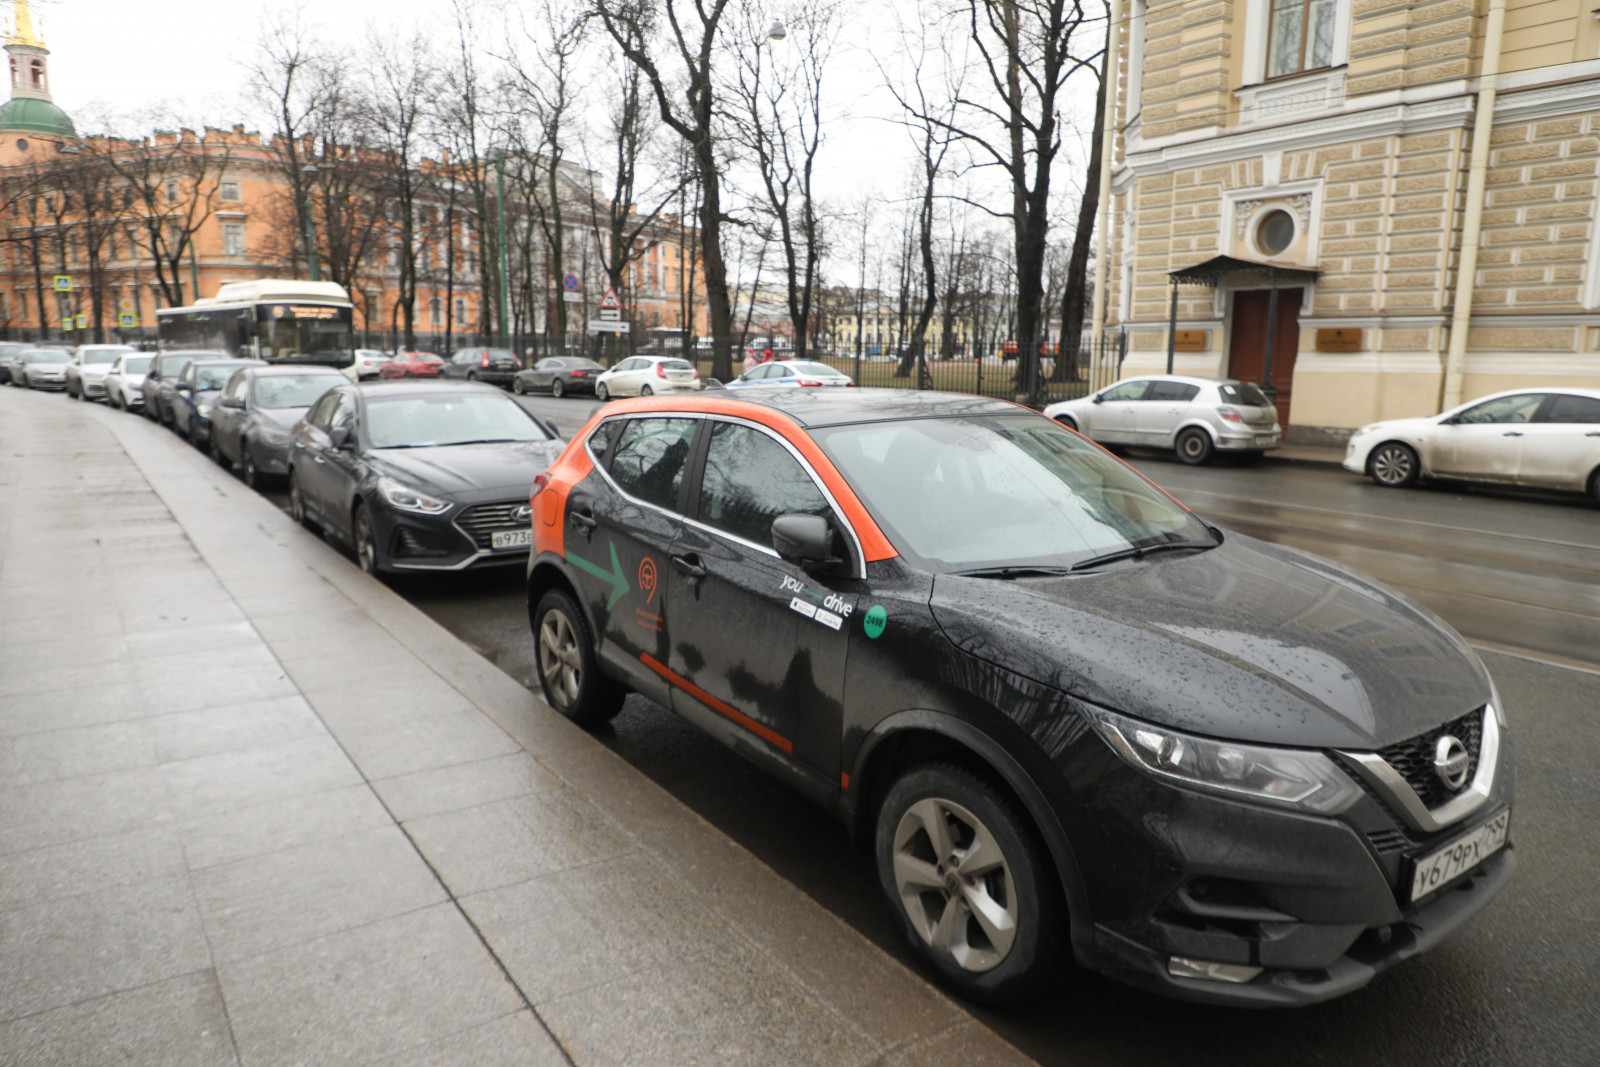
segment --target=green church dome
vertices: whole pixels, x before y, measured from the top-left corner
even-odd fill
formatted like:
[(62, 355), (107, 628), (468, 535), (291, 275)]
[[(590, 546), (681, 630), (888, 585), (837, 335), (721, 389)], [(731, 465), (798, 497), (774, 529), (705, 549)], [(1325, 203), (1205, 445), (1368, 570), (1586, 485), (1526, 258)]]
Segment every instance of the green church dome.
[(0, 131), (22, 131), (49, 134), (67, 137), (77, 137), (75, 126), (63, 110), (51, 102), (35, 98), (17, 97), (0, 106)]

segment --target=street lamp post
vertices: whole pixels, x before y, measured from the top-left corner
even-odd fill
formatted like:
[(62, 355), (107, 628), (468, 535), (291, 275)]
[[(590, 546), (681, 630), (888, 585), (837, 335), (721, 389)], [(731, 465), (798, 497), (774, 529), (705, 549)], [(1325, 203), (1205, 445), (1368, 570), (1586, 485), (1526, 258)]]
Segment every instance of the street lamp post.
[(313, 164), (306, 164), (302, 169), (302, 174), (307, 177), (304, 196), (305, 230), (306, 246), (310, 280), (314, 282), (320, 281), (320, 269), (316, 246), (315, 219), (312, 211), (311, 180), (318, 172), (318, 168)]
[(499, 249), (499, 292), (498, 325), (502, 347), (510, 348), (508, 324), (509, 286), (506, 218), (505, 214), (504, 153), (502, 149), (495, 158), (497, 189), (497, 229)]

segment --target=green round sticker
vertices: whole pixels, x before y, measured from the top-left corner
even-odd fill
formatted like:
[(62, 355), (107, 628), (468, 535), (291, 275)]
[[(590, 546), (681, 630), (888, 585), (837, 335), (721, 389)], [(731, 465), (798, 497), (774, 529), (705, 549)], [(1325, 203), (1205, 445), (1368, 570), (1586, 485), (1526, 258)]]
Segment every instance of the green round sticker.
[(876, 639), (884, 632), (887, 622), (887, 611), (880, 605), (874, 605), (866, 613), (863, 619), (863, 630), (868, 638)]

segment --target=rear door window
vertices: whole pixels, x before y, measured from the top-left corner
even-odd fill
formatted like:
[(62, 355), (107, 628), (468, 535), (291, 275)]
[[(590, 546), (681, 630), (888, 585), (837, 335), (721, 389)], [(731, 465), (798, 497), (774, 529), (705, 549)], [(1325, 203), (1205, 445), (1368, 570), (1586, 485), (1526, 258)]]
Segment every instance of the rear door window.
[(1540, 421), (1554, 423), (1600, 424), (1600, 399), (1563, 394), (1556, 394)]
[(611, 476), (623, 491), (638, 499), (668, 510), (677, 510), (679, 493), (690, 454), (694, 431), (699, 420), (668, 418), (640, 418), (628, 421), (618, 438), (608, 469)]
[(1151, 383), (1145, 399), (1153, 401), (1186, 402), (1194, 399), (1199, 393), (1199, 386), (1192, 384), (1179, 382), (1157, 381)]

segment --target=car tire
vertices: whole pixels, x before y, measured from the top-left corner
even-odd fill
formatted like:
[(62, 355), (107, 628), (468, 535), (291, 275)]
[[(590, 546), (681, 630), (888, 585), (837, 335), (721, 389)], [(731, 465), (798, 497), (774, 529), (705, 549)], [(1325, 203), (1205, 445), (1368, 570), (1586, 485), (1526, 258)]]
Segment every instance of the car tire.
[(215, 463), (225, 471), (231, 471), (233, 464), (221, 450), (217, 436), (214, 431), (208, 438), (208, 454)]
[(351, 518), (352, 538), (357, 563), (365, 573), (374, 577), (379, 576), (379, 564), (376, 540), (367, 506), (359, 500), (354, 504)]
[(610, 397), (609, 389), (606, 383), (598, 383), (596, 386), (596, 396), (599, 401), (604, 402), (608, 401)]
[(646, 397), (654, 395), (654, 391), (650, 385), (646, 384), (641, 387), (639, 395)]
[(241, 437), (240, 442), (240, 460), (241, 478), (248, 487), (259, 491), (262, 487), (263, 480), (253, 456), (252, 445), (248, 439)]
[(527, 389), (523, 380), (519, 377), (513, 379), (512, 387), (515, 394), (520, 396), (526, 395)]
[(478, 376), (476, 371), (468, 371), (466, 375), (466, 380), (477, 382)]
[(1600, 468), (1597, 468), (1590, 476), (1588, 483), (1588, 493), (1592, 500), (1598, 505), (1600, 505)]
[(114, 410), (120, 409), (120, 404), (116, 395), (113, 391), (108, 390), (106, 401), (108, 407)]
[(1055, 418), (1058, 423), (1068, 429), (1076, 432), (1079, 428), (1076, 422), (1071, 416), (1065, 415), (1058, 415)]
[(1385, 442), (1372, 450), (1367, 461), (1367, 472), (1375, 483), (1385, 488), (1403, 488), (1414, 484), (1418, 478), (1420, 465), (1417, 453), (1409, 446), (1399, 442)]
[(563, 590), (550, 590), (540, 599), (531, 619), (535, 645), (535, 664), (545, 701), (580, 727), (591, 729), (611, 720), (621, 709), (626, 691), (599, 671), (592, 638), (584, 616), (573, 598)]
[[(878, 809), (874, 849), (880, 884), (897, 923), (913, 948), (945, 984), (967, 998), (986, 1004), (1014, 1003), (1042, 989), (1061, 956), (1065, 907), (1046, 852), (1020, 806), (989, 779), (955, 764), (934, 763), (913, 767), (895, 781)], [(962, 871), (959, 863), (975, 850), (992, 856), (975, 871)]]
[(315, 522), (311, 519), (305, 505), (303, 495), (296, 472), (291, 467), (288, 477), (289, 512), (293, 520), (311, 532), (318, 532), (319, 528)]
[(69, 383), (65, 389), (68, 399), (75, 400), (81, 399), (73, 390)]
[(557, 399), (563, 398), (566, 393), (565, 385), (561, 379), (555, 378), (552, 383), (552, 396)]
[(1214, 452), (1214, 446), (1209, 434), (1198, 428), (1189, 428), (1179, 434), (1175, 443), (1175, 450), (1179, 459), (1187, 465), (1202, 465), (1210, 461)]

